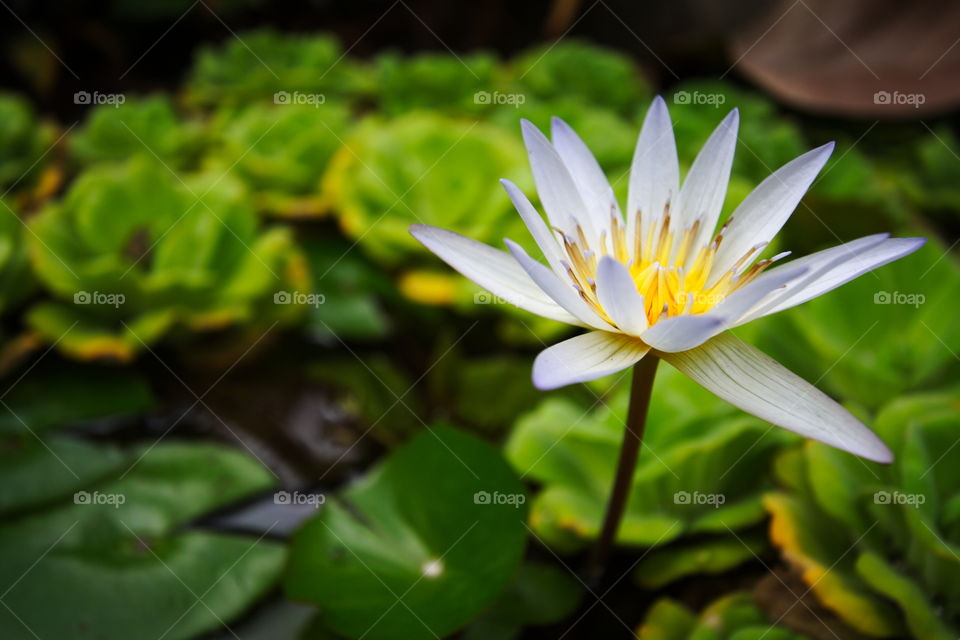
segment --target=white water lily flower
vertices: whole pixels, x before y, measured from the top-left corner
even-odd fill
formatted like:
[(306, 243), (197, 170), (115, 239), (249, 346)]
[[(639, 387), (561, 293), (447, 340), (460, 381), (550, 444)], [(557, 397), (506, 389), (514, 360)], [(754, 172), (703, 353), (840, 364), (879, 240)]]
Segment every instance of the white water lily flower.
[(888, 233), (868, 236), (767, 269), (786, 253), (759, 261), (758, 256), (784, 224), (831, 154), (833, 143), (816, 148), (786, 164), (761, 183), (714, 234), (725, 196), (737, 138), (738, 112), (734, 109), (719, 125), (702, 148), (681, 185), (673, 130), (665, 103), (658, 96), (647, 113), (632, 161), (625, 217), (604, 174), (583, 141), (559, 118), (552, 121), (552, 143), (529, 121), (521, 123), (540, 200), (546, 210), (547, 222), (513, 183), (501, 181), (550, 266), (540, 263), (507, 238), (509, 254), (449, 231), (425, 225), (412, 225), (410, 233), (449, 265), (491, 293), (529, 312), (592, 330), (545, 349), (534, 361), (533, 383), (542, 390), (590, 380), (630, 367), (650, 352), (663, 359), (712, 392), (741, 409), (784, 428), (875, 461), (890, 462), (893, 455), (876, 435), (821, 391), (726, 330), (807, 301), (921, 247), (923, 238), (889, 238)]

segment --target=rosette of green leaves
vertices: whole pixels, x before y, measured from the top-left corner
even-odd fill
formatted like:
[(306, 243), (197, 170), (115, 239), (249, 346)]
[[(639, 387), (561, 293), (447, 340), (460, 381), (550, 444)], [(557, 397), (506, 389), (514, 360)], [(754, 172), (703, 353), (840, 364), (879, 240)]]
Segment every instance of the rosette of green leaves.
[(0, 92), (0, 187), (4, 192), (10, 189), (31, 184), (43, 169), (43, 160), (54, 140), (54, 131), (51, 127), (40, 122), (37, 116), (27, 101), (20, 96)]
[(638, 640), (688, 640), (692, 639), (717, 640), (807, 640), (807, 637), (773, 623), (747, 593), (738, 592), (719, 598), (698, 613), (678, 602), (667, 598), (659, 600), (651, 607), (637, 633)]
[(389, 120), (372, 117), (358, 124), (335, 155), (324, 178), (323, 191), (344, 232), (383, 268), (403, 267), (398, 289), (410, 300), (435, 306), (451, 306), (470, 314), (493, 309), (499, 316), (504, 309), (524, 322), (512, 332), (521, 341), (541, 340), (563, 328), (553, 322), (536, 318), (494, 298), (454, 272), (445, 268), (408, 233), (410, 224), (423, 223), (451, 229), (496, 247), (503, 247), (503, 238), (509, 238), (534, 251), (530, 235), (498, 180), (506, 177), (532, 195), (532, 182), (527, 156), (519, 137), (492, 123), (458, 119), (429, 112), (414, 112)]
[(812, 441), (779, 457), (776, 471), (784, 489), (767, 495), (765, 503), (772, 516), (771, 537), (788, 561), (796, 567), (822, 604), (860, 632), (877, 637), (912, 637), (930, 640), (956, 638), (960, 632), (960, 513), (960, 448), (956, 447), (958, 402), (956, 390), (902, 397), (884, 407), (873, 422), (874, 429), (898, 456), (889, 467), (869, 462)]
[(370, 73), (358, 62), (345, 56), (339, 41), (333, 35), (280, 33), (270, 29), (260, 29), (229, 38), (224, 45), (201, 48), (187, 81), (186, 96), (188, 103), (207, 106), (222, 105), (240, 106), (251, 102), (294, 102), (297, 93), (312, 96), (321, 95), (327, 99), (365, 95), (371, 91), (373, 83)]
[(324, 181), (324, 188), (345, 232), (357, 241), (374, 258), (387, 265), (396, 265), (427, 252), (408, 232), (412, 223), (423, 223), (451, 229), (477, 240), (501, 246), (504, 236), (523, 240), (528, 234), (499, 181), (500, 177), (511, 179), (522, 187), (531, 186), (526, 153), (518, 137), (494, 125), (450, 118), (421, 111), (389, 120), (370, 118), (359, 124), (335, 155)]
[(625, 55), (577, 39), (564, 39), (557, 43), (552, 43), (522, 53), (511, 62), (510, 67), (518, 89), (529, 100), (575, 99), (584, 103), (611, 109), (626, 116), (632, 115), (640, 104), (647, 104), (652, 96), (648, 85), (635, 63)]
[(433, 53), (426, 53), (410, 56), (391, 51), (379, 55), (374, 64), (377, 82), (377, 98), (380, 110), (388, 115), (396, 115), (419, 109), (466, 114), (478, 113), (489, 109), (496, 99), (495, 93), (499, 85), (498, 78), (503, 75), (499, 68), (498, 61), (493, 55), (482, 53), (461, 56)]
[(350, 123), (350, 111), (341, 103), (325, 102), (317, 105), (293, 104), (253, 104), (238, 112), (225, 109), (217, 123), (219, 147), (215, 152), (214, 163), (226, 169), (232, 167), (232, 171), (247, 184), (253, 193), (258, 209), (271, 214), (285, 216), (306, 216), (319, 214), (323, 208), (321, 189), (322, 177), (334, 152), (338, 149)]
[(124, 161), (135, 155), (145, 155), (157, 158), (172, 168), (185, 168), (195, 163), (201, 146), (201, 130), (198, 123), (180, 118), (168, 97), (158, 95), (144, 98), (127, 96), (123, 103), (115, 105), (109, 104), (99, 105), (91, 110), (86, 121), (70, 138), (70, 148), (73, 156), (82, 166), (98, 162), (113, 162)]
[[(655, 588), (690, 573), (719, 573), (752, 558), (764, 548), (763, 538), (747, 530), (765, 520), (761, 495), (773, 482), (767, 472), (772, 452), (792, 436), (733, 409), (674, 370), (662, 365), (655, 384), (645, 438), (617, 543), (653, 549), (638, 566), (637, 578), (642, 585)], [(531, 504), (531, 527), (542, 541), (561, 551), (575, 551), (597, 536), (613, 480), (627, 406), (627, 390), (623, 384), (608, 397), (598, 396), (596, 410), (563, 398), (550, 398), (518, 421), (506, 445), (507, 457), (522, 476), (543, 486)]]
[(226, 175), (198, 174), (180, 180), (154, 162), (141, 157), (123, 165), (103, 165), (80, 175), (62, 201), (52, 204), (31, 220), (30, 250), (35, 272), (56, 300), (39, 304), (28, 313), (28, 324), (70, 356), (85, 358), (103, 357), (126, 360), (177, 325), (200, 330), (218, 328), (245, 321), (264, 321), (291, 313), (296, 305), (271, 305), (274, 293), (295, 286), (308, 288), (302, 280), (305, 268), (287, 229), (262, 229), (244, 186)]
[(5, 200), (0, 197), (0, 312), (5, 312), (31, 292), (35, 286), (35, 278), (30, 270), (26, 247), (24, 223), (13, 207)]

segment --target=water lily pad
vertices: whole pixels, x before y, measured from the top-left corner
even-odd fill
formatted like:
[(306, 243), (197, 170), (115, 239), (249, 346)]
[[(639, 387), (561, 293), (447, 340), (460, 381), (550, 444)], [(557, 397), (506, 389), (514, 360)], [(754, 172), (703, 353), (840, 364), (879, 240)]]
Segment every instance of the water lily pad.
[(286, 585), (289, 597), (318, 604), (329, 627), (349, 637), (414, 640), (446, 636), (482, 612), (507, 587), (522, 557), (526, 537), (523, 487), (510, 468), (494, 449), (476, 438), (447, 427), (437, 427), (419, 435), (395, 452), (381, 465), (334, 500), (329, 500), (321, 513), (293, 538), (291, 563)]
[(10, 587), (3, 600), (7, 607), (0, 611), (0, 636), (13, 639), (42, 637), (104, 640), (155, 637), (186, 639), (215, 629), (244, 610), (277, 580), (286, 553), (281, 545), (263, 539), (202, 532), (179, 533), (178, 527), (200, 514), (270, 486), (273, 480), (266, 470), (245, 454), (216, 445), (162, 444), (132, 452), (139, 462), (114, 480), (89, 487), (57, 507), (5, 522), (0, 528), (0, 583)]

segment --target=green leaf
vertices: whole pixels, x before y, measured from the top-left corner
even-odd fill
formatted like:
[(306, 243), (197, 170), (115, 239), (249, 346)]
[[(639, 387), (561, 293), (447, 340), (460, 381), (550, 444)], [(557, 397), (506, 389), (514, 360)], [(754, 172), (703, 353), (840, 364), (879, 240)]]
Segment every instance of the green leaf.
[(330, 35), (281, 33), (271, 29), (260, 29), (240, 33), (237, 37), (226, 40), (224, 45), (207, 46), (200, 49), (187, 80), (186, 99), (190, 104), (239, 106), (255, 102), (292, 103), (297, 93), (309, 96), (322, 95), (329, 100), (338, 97), (359, 97), (373, 92), (375, 80), (363, 65), (345, 55), (338, 40)]
[(729, 570), (745, 562), (755, 559), (769, 547), (765, 538), (761, 536), (742, 536), (738, 539), (726, 537), (713, 539), (695, 539), (686, 544), (653, 550), (641, 560), (634, 572), (635, 581), (645, 589), (659, 589), (678, 579), (695, 574), (718, 574)]
[(126, 96), (121, 105), (105, 104), (94, 107), (90, 112), (85, 123), (73, 133), (70, 139), (70, 149), (75, 158), (82, 164), (86, 165), (98, 162), (115, 162), (124, 161), (135, 155), (157, 157), (170, 167), (185, 168), (196, 160), (200, 145), (200, 131), (198, 123), (180, 119), (170, 100), (164, 96), (157, 95), (145, 98)]
[(321, 104), (252, 104), (240, 112), (229, 110), (220, 115), (221, 122), (216, 125), (221, 146), (216, 153), (217, 163), (234, 172), (250, 187), (258, 203), (258, 209), (273, 214), (300, 217), (320, 214), (323, 208), (321, 180), (334, 153), (340, 146), (349, 124), (349, 112), (344, 105), (325, 101)]
[(65, 198), (31, 219), (30, 241), (34, 268), (41, 280), (58, 300), (39, 304), (27, 317), (31, 327), (72, 357), (88, 359), (105, 357), (126, 362), (178, 322), (192, 329), (215, 329), (257, 317), (284, 319), (288, 311), (301, 309), (301, 305), (265, 305), (278, 290), (307, 288), (302, 262), (289, 229), (261, 229), (244, 185), (228, 175), (207, 173), (176, 177), (153, 160), (140, 156), (123, 165), (99, 165), (82, 174), (72, 185)]
[(30, 438), (5, 436), (0, 441), (0, 511), (6, 518), (9, 513), (19, 512), (70, 497), (77, 491), (120, 471), (132, 461), (115, 447), (95, 446), (74, 438), (66, 437), (53, 437), (42, 440)]
[[(622, 544), (659, 546), (687, 533), (721, 533), (752, 526), (766, 517), (759, 498), (768, 482), (761, 471), (769, 466), (769, 453), (789, 436), (750, 417), (731, 415), (733, 409), (714, 398), (702, 398), (707, 393), (675, 371), (666, 369), (654, 386), (645, 437), (618, 541)], [(566, 398), (550, 398), (517, 422), (506, 446), (507, 457), (520, 473), (545, 485), (531, 505), (531, 523), (538, 536), (556, 548), (571, 552), (598, 534), (621, 442), (627, 402), (625, 389), (616, 390), (593, 411)]]
[(488, 610), (465, 630), (462, 636), (465, 640), (509, 640), (518, 636), (525, 627), (556, 624), (573, 614), (581, 600), (582, 592), (579, 584), (569, 572), (553, 565), (536, 563), (530, 563), (522, 565), (514, 579), (504, 592)]
[(572, 98), (590, 104), (610, 108), (626, 115), (631, 114), (638, 104), (647, 102), (650, 95), (650, 90), (635, 63), (628, 57), (617, 52), (575, 39), (565, 38), (557, 42), (541, 46), (523, 53), (510, 63), (520, 90), (526, 97), (543, 99)]
[(920, 586), (897, 571), (879, 556), (873, 553), (864, 553), (857, 560), (856, 568), (858, 573), (872, 588), (896, 601), (905, 614), (908, 627), (914, 637), (935, 640), (948, 640), (956, 637), (955, 632), (948, 628), (940, 618), (939, 612), (931, 604), (927, 595)]
[(444, 426), (417, 435), (410, 443), (394, 451), (383, 464), (345, 492), (337, 501), (328, 501), (322, 512), (295, 535), (286, 586), (289, 597), (320, 605), (330, 626), (346, 636), (372, 638), (429, 638), (448, 635), (484, 610), (507, 586), (521, 559), (526, 537), (523, 521), (526, 514), (522, 485), (500, 456), (490, 447), (475, 438)]
[(96, 484), (75, 494), (70, 503), (14, 520), (6, 520), (0, 528), (0, 581), (12, 587), (5, 596), (6, 608), (0, 612), (0, 635), (6, 638), (61, 637), (98, 639), (144, 637), (190, 638), (214, 629), (237, 616), (266, 591), (279, 576), (285, 553), (281, 546), (270, 541), (201, 532), (179, 533), (179, 527), (202, 513), (269, 487), (274, 480), (263, 467), (243, 454), (214, 445), (160, 443), (133, 452), (136, 463), (116, 480)]
[(21, 188), (31, 185), (44, 167), (43, 159), (54, 140), (54, 133), (51, 127), (38, 121), (37, 115), (25, 99), (17, 95), (6, 93), (0, 93), (0, 185), (5, 193), (12, 189)]
[(396, 52), (389, 51), (378, 55), (374, 64), (377, 81), (377, 93), (380, 109), (388, 115), (396, 115), (419, 109), (467, 114), (477, 113), (489, 108), (493, 102), (491, 97), (497, 86), (497, 59), (489, 54), (478, 53), (455, 57), (444, 54), (424, 53), (406, 57)]
[(489, 123), (462, 121), (427, 112), (415, 112), (387, 121), (372, 117), (358, 125), (335, 156), (324, 179), (324, 189), (344, 231), (378, 261), (394, 266), (414, 256), (426, 257), (428, 251), (408, 233), (410, 224), (423, 223), (444, 227), (480, 241), (502, 246), (503, 237), (510, 237), (529, 245), (529, 235), (498, 180), (503, 177), (513, 180), (523, 187), (531, 184), (526, 155), (518, 136)]
[(806, 636), (796, 634), (789, 629), (769, 620), (748, 593), (735, 592), (720, 598), (709, 605), (698, 614), (682, 604), (667, 598), (659, 600), (651, 607), (637, 633), (640, 640), (807, 640)]

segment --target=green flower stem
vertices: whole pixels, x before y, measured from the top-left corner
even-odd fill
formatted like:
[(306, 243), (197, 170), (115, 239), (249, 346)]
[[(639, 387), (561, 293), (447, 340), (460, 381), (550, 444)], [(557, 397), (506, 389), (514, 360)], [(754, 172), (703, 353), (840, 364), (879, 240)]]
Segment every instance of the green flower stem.
[(652, 390), (659, 358), (652, 353), (649, 353), (634, 366), (628, 412), (623, 439), (613, 485), (600, 534), (591, 553), (585, 574), (588, 585), (595, 586), (600, 582), (604, 572), (608, 556), (626, 508), (636, 464), (641, 447)]

